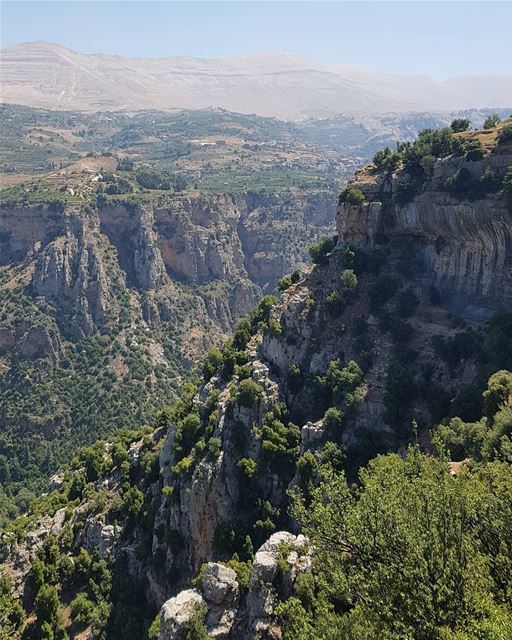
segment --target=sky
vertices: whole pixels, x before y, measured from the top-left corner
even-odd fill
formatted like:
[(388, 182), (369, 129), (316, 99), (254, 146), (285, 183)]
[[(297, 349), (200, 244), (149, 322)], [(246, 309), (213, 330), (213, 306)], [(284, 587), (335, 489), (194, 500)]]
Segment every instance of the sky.
[(102, 1), (67, 0), (59, 2), (46, 1), (1, 0), (1, 47), (33, 40), (45, 40), (58, 43), (82, 53), (103, 53), (134, 57), (163, 57), (183, 55), (212, 58), (275, 51), (287, 51), (326, 65), (356, 65), (398, 74), (423, 74), (439, 79), (468, 74), (512, 72), (512, 2), (472, 1), (391, 2), (381, 1), (338, 2), (304, 1), (219, 2), (215, 1), (186, 2), (126, 0)]

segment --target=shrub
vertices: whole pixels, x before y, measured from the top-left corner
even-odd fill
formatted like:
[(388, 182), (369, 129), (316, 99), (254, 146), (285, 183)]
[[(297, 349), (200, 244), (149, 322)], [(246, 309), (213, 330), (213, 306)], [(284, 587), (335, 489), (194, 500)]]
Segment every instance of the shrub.
[(92, 482), (96, 481), (105, 469), (104, 450), (104, 443), (100, 441), (94, 445), (83, 450), (81, 455), (85, 468), (87, 482)]
[(290, 366), (287, 377), (287, 383), (289, 388), (292, 393), (298, 392), (302, 387), (304, 382), (302, 373), (299, 364), (295, 363)]
[(263, 392), (263, 387), (253, 380), (249, 378), (241, 381), (236, 392), (236, 400), (239, 405), (244, 407), (251, 408), (255, 407)]
[(161, 628), (160, 619), (160, 613), (158, 613), (151, 624), (148, 630), (148, 640), (158, 640), (160, 633), (160, 626)]
[(501, 143), (507, 142), (512, 140), (512, 123), (508, 124), (506, 124), (500, 131), (498, 135), (498, 142)]
[(455, 133), (463, 132), (469, 130), (470, 126), (470, 120), (465, 118), (458, 118), (453, 120), (450, 126), (451, 130)]
[(358, 279), (356, 275), (352, 269), (346, 269), (342, 271), (340, 276), (342, 291), (346, 294), (352, 292), (357, 286)]
[(208, 442), (207, 447), (207, 456), (209, 460), (214, 461), (218, 459), (222, 446), (222, 442), (220, 438), (216, 437), (212, 437)]
[(498, 114), (492, 114), (486, 118), (483, 124), (483, 129), (491, 129), (497, 126), (501, 121), (501, 119)]
[(2, 625), (2, 630), (6, 638), (15, 637), (15, 633), (21, 629), (25, 619), (25, 614), (23, 609), (12, 594), (12, 581), (4, 572), (0, 572), (0, 621)]
[(444, 185), (445, 190), (453, 197), (460, 198), (460, 199), (467, 198), (473, 195), (478, 187), (477, 182), (472, 176), (470, 172), (465, 167), (461, 167), (451, 176), (446, 179)]
[(277, 302), (277, 297), (270, 295), (265, 295), (261, 300), (256, 308), (252, 312), (250, 315), (250, 323), (252, 327), (257, 327), (259, 323), (268, 323), (270, 319), (270, 316), (272, 309)]
[(224, 361), (223, 355), (219, 348), (213, 348), (208, 351), (203, 366), (203, 374), (206, 380), (209, 380), (222, 365)]
[(86, 593), (81, 592), (77, 594), (70, 604), (72, 618), (77, 623), (81, 625), (89, 625), (92, 619), (94, 612), (94, 603), (89, 600)]
[(409, 202), (418, 194), (421, 185), (418, 181), (403, 179), (401, 179), (396, 182), (394, 189), (394, 195), (396, 202), (399, 206), (403, 206)]
[(502, 193), (506, 200), (509, 212), (512, 213), (512, 165), (509, 165), (502, 183)]
[(273, 413), (268, 413), (263, 424), (261, 439), (263, 451), (269, 465), (275, 472), (280, 474), (287, 473), (292, 473), (300, 453), (300, 431), (299, 427), (292, 423), (285, 424), (280, 417), (276, 417)]
[(120, 171), (129, 171), (133, 170), (134, 164), (133, 160), (130, 158), (127, 157), (123, 158), (118, 161), (116, 169)]
[(339, 409), (335, 407), (331, 407), (325, 412), (324, 417), (324, 423), (328, 429), (332, 430), (337, 429), (341, 425), (343, 417), (342, 413)]
[(58, 596), (57, 589), (51, 585), (42, 585), (37, 594), (34, 606), (38, 624), (39, 624), (42, 631), (45, 624), (46, 627), (47, 638), (61, 638), (63, 634), (63, 629), (64, 625), (62, 608)]
[(240, 469), (246, 478), (251, 479), (254, 475), (257, 469), (257, 464), (255, 460), (251, 458), (241, 458), (237, 463), (237, 468)]
[(366, 199), (364, 194), (360, 188), (352, 186), (349, 186), (344, 189), (341, 192), (338, 199), (339, 204), (346, 203), (352, 205), (360, 205), (364, 203)]
[(301, 273), (300, 270), (296, 269), (296, 270), (292, 272), (291, 276), (291, 280), (293, 284), (298, 283), (301, 277)]
[(138, 184), (143, 188), (152, 189), (169, 190), (171, 187), (171, 176), (164, 172), (160, 172), (150, 168), (139, 168), (135, 176)]
[(400, 155), (397, 153), (393, 153), (389, 147), (386, 147), (385, 149), (377, 151), (374, 156), (372, 161), (376, 168), (379, 172), (383, 171), (390, 172), (396, 169), (400, 161)]
[(198, 413), (192, 412), (184, 417), (177, 425), (175, 436), (175, 440), (177, 452), (183, 454), (187, 454), (195, 443), (201, 428), (201, 421)]
[(179, 635), (179, 640), (209, 640), (210, 637), (205, 626), (205, 619), (207, 612), (206, 604), (203, 601), (202, 603), (195, 605), (192, 615), (181, 625)]
[(289, 288), (292, 284), (292, 279), (290, 274), (288, 274), (279, 279), (278, 284), (278, 288), (280, 291), (284, 291)]
[(336, 291), (331, 291), (326, 297), (326, 301), (327, 309), (330, 315), (335, 315), (341, 312), (343, 306), (343, 302), (338, 292)]
[(243, 319), (238, 324), (233, 337), (233, 348), (238, 351), (241, 351), (245, 349), (252, 335), (251, 330), (251, 322), (247, 319)]
[(269, 334), (275, 337), (281, 336), (282, 332), (282, 327), (279, 321), (275, 319), (273, 319), (269, 321), (268, 328)]
[(309, 253), (313, 263), (318, 264), (325, 264), (328, 254), (334, 249), (335, 243), (333, 239), (328, 237), (324, 236), (317, 242), (313, 244), (309, 247)]
[(465, 156), (468, 161), (477, 161), (482, 159), (484, 155), (484, 150), (481, 143), (478, 139), (472, 139), (463, 145), (463, 149), (465, 153)]

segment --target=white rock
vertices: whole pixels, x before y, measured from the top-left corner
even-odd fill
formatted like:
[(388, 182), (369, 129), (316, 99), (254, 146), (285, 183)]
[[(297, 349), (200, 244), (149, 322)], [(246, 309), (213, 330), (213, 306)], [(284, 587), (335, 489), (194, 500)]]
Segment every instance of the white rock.
[(230, 568), (217, 563), (208, 563), (206, 572), (204, 577), (203, 586), (204, 593), (206, 600), (218, 605), (231, 603), (238, 593), (238, 583), (236, 580), (236, 573)]
[(181, 592), (163, 604), (160, 613), (160, 631), (159, 640), (177, 640), (181, 626), (191, 618), (196, 608), (201, 605), (204, 601), (199, 592), (193, 589), (189, 589)]

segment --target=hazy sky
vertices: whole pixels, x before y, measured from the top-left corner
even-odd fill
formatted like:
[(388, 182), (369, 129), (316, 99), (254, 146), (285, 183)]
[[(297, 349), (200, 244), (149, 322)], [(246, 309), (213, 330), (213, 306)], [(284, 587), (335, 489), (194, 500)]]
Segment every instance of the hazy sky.
[(396, 73), (426, 74), (440, 79), (463, 74), (512, 72), (512, 2), (446, 2), (363, 2), (242, 2), (104, 1), (100, 2), (67, 0), (62, 2), (10, 0), (1, 0), (2, 23), (1, 34), (2, 47), (29, 40), (50, 40), (84, 53), (101, 52), (126, 56), (157, 57), (184, 55), (203, 57), (218, 57), (270, 51), (289, 51), (320, 63), (359, 65)]

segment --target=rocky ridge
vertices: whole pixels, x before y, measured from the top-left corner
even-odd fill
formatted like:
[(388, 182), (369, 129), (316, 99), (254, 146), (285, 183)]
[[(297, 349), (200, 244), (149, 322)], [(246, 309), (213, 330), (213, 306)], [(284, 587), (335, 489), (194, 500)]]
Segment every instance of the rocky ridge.
[[(423, 177), (421, 187), (404, 199), (400, 185), (412, 180), (402, 165), (385, 172), (373, 166), (358, 174), (341, 197), (336, 216), (337, 239), (319, 244), (313, 252), (316, 266), (301, 270), (278, 301), (266, 297), (238, 328), (231, 343), (208, 356), (204, 379), (198, 390), (185, 393), (175, 409), (161, 417), (162, 427), (138, 445), (138, 454), (130, 456), (129, 477), (145, 496), (146, 520), (130, 520), (117, 531), (110, 501), (92, 507), (86, 518), (103, 521), (101, 539), (118, 538), (112, 549), (115, 558), (125, 557), (130, 575), (140, 586), (148, 603), (159, 609), (159, 640), (179, 638), (182, 630), (197, 619), (214, 638), (280, 638), (279, 603), (297, 590), (300, 575), (309, 571), (312, 553), (290, 513), (290, 490), (307, 487), (325, 457), (352, 477), (360, 466), (379, 452), (401, 449), (414, 438), (430, 447), (429, 429), (445, 416), (467, 414), (469, 420), (481, 415), (481, 406), (470, 406), (468, 395), (478, 404), (481, 376), (504, 367), (497, 337), (508, 330), (503, 317), (511, 312), (510, 245), (512, 226), (504, 191), (495, 187), (476, 198), (448, 191), (447, 180), (464, 167), (466, 177), (480, 179), (488, 167), (501, 182), (511, 163), (510, 143), (489, 146), (478, 162), (451, 153), (435, 160), (432, 173)], [(28, 562), (21, 571), (17, 557), (28, 554), (26, 542), (15, 548), (9, 538), (4, 541), (4, 560), (17, 585), (25, 584)], [(146, 476), (141, 471), (144, 450), (153, 453), (153, 470)], [(121, 468), (115, 464), (105, 483), (112, 495)], [(76, 533), (64, 547), (70, 555), (83, 543)], [(469, 346), (462, 355), (458, 352), (461, 336)], [(47, 537), (54, 524), (43, 524)], [(43, 521), (34, 519), (36, 532)]]
[[(139, 204), (112, 202), (96, 209), (82, 205), (58, 206), (54, 203), (29, 206), (11, 203), (0, 208), (0, 249), (2, 324), (0, 331), (0, 428), (15, 437), (1, 445), (3, 454), (13, 462), (24, 456), (21, 442), (30, 434), (42, 443), (36, 464), (42, 470), (45, 456), (50, 458), (49, 472), (70, 454), (62, 449), (63, 438), (71, 449), (121, 426), (137, 426), (170, 400), (212, 344), (219, 344), (240, 317), (253, 307), (264, 291), (275, 289), (278, 278), (295, 265), (298, 256), (306, 259), (308, 243), (333, 228), (333, 206), (326, 192), (290, 192), (273, 195), (252, 193), (236, 196), (220, 194), (185, 194), (145, 200)], [(43, 453), (48, 445), (53, 453)], [(24, 473), (13, 471), (13, 478)]]

